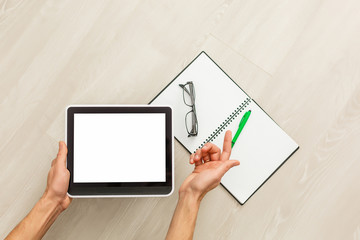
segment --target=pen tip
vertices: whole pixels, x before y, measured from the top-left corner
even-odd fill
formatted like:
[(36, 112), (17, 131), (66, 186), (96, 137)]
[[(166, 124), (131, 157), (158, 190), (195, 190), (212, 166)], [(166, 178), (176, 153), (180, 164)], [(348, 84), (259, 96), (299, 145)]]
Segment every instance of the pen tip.
[(251, 112), (251, 110), (248, 111)]

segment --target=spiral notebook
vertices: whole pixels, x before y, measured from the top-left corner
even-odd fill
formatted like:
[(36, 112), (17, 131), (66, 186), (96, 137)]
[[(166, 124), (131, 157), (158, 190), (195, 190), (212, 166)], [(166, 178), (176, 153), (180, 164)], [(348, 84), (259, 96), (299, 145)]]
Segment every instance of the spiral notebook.
[[(281, 165), (299, 148), (295, 141), (290, 137), (264, 112), (260, 106), (237, 85), (205, 52), (201, 52), (183, 71), (150, 102), (151, 105), (170, 105), (173, 110), (173, 130), (175, 138), (191, 153), (202, 147), (207, 142), (211, 142), (222, 148), (225, 131), (230, 129), (234, 135), (238, 128), (241, 119), (246, 110), (251, 110), (251, 115), (232, 150), (230, 159), (240, 160), (240, 165), (229, 170), (222, 179), (221, 184), (243, 205)], [(196, 94), (195, 103), (198, 122), (198, 135), (194, 137), (189, 137), (185, 125), (185, 115), (192, 109), (183, 102), (183, 91), (179, 84), (184, 84), (191, 80), (194, 85)]]

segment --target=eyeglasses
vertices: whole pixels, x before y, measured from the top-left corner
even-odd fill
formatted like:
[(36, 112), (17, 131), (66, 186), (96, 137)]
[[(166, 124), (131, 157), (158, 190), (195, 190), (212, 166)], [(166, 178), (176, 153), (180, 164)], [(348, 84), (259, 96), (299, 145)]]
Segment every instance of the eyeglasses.
[(195, 136), (197, 136), (198, 132), (198, 123), (196, 114), (195, 101), (195, 90), (194, 85), (192, 81), (190, 81), (185, 84), (179, 84), (179, 85), (183, 90), (183, 100), (186, 105), (192, 108), (185, 116), (185, 123), (186, 129), (188, 133), (188, 137)]

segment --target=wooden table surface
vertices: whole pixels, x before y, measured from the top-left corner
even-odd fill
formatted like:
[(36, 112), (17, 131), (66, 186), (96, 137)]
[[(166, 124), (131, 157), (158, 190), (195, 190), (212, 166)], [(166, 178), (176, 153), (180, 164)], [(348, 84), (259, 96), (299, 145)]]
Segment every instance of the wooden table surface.
[[(301, 147), (245, 205), (241, 206), (220, 186), (207, 195), (201, 204), (194, 239), (360, 239), (360, 0), (354, 0), (240, 0), (213, 0), (181, 1), (151, 0), (139, 1), (1, 0), (0, 5), (0, 180), (1, 191), (0, 212), (0, 239), (4, 237), (28, 212), (43, 193), (51, 160), (56, 156), (58, 141), (64, 139), (64, 110), (68, 104), (146, 104), (178, 74), (195, 57), (204, 49)], [(192, 168), (188, 164), (189, 153), (175, 141), (175, 193), (167, 198), (99, 199), (75, 199), (68, 209), (61, 215), (48, 232), (44, 239), (164, 239), (177, 201), (177, 190)]]

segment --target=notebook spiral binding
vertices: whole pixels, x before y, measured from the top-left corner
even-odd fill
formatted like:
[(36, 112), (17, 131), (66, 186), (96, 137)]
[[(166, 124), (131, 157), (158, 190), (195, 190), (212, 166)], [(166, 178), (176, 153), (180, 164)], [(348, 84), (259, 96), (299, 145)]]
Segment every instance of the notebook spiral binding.
[[(251, 101), (251, 99), (250, 98), (246, 98), (246, 100), (245, 100), (230, 114), (229, 115), (220, 125), (220, 126), (215, 129), (212, 133), (197, 149), (199, 149), (203, 147), (207, 142), (212, 142), (232, 121), (248, 106)], [(195, 149), (194, 154), (196, 151)]]

